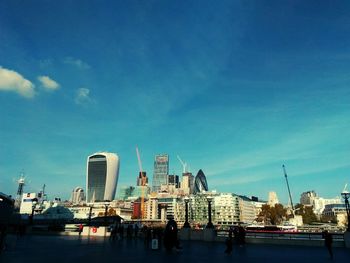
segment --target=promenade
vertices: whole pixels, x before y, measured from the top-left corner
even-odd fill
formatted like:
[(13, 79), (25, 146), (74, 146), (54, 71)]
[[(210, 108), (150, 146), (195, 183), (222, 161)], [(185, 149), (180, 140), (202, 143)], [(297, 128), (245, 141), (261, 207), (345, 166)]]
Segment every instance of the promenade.
[(94, 237), (89, 238), (85, 237), (80, 238), (76, 236), (48, 236), (28, 235), (18, 239), (14, 236), (8, 236), (7, 244), (7, 248), (0, 256), (0, 263), (56, 263), (90, 263), (94, 262), (98, 263), (111, 262), (181, 262), (185, 263), (196, 262), (209, 263), (226, 262), (277, 262), (282, 263), (291, 262), (295, 263), (306, 262), (347, 262), (350, 258), (350, 250), (345, 248), (334, 248), (334, 260), (330, 261), (326, 248), (322, 247), (293, 246), (277, 245), (253, 244), (247, 244), (244, 248), (235, 247), (231, 255), (224, 254), (225, 244), (218, 242), (186, 241), (181, 243), (183, 248), (180, 252), (173, 251), (169, 253), (162, 248), (158, 250), (153, 250), (146, 248), (142, 239), (126, 239), (113, 242), (107, 239)]

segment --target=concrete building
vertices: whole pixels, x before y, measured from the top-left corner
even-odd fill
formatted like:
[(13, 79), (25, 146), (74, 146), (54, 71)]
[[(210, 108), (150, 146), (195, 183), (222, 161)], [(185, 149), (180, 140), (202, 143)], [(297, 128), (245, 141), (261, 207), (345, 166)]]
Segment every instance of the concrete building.
[(241, 221), (240, 216), (240, 206), (239, 197), (236, 195), (228, 193), (222, 193), (220, 194), (215, 196), (214, 199), (215, 221), (216, 224), (221, 226), (225, 226), (225, 225), (229, 226), (237, 223)]
[(180, 186), (180, 187), (185, 195), (188, 195), (193, 193), (194, 183), (194, 177), (191, 172), (186, 172), (182, 174), (182, 180)]
[(168, 184), (169, 164), (169, 158), (168, 154), (160, 154), (155, 156), (154, 165), (154, 170), (153, 179), (152, 190), (153, 192), (157, 192), (159, 191), (162, 184)]
[(312, 206), (314, 203), (315, 198), (317, 198), (318, 197), (316, 192), (312, 190), (312, 191), (303, 192), (301, 195), (300, 200), (300, 204), (307, 206)]
[(251, 199), (245, 196), (243, 196), (239, 195), (239, 202), (240, 220), (241, 222), (248, 223), (248, 224), (253, 223), (256, 219), (256, 212), (254, 204)]
[(269, 191), (268, 200), (268, 205), (272, 207), (276, 205), (277, 204), (279, 204), (279, 202), (276, 192), (272, 191), (270, 193)]
[(87, 191), (86, 198), (88, 203), (100, 202), (104, 202), (106, 200), (110, 201), (114, 199), (115, 193), (116, 191), (119, 173), (119, 157), (114, 153), (103, 152), (99, 152), (92, 155), (87, 158), (87, 174), (86, 187)]
[(314, 213), (318, 216), (322, 215), (324, 210), (327, 205), (337, 204), (341, 204), (342, 203), (340, 198), (339, 197), (328, 199), (320, 197), (315, 197), (313, 201), (313, 209)]
[(73, 204), (77, 204), (81, 203), (85, 201), (85, 195), (84, 191), (82, 187), (76, 187), (72, 192), (71, 201)]

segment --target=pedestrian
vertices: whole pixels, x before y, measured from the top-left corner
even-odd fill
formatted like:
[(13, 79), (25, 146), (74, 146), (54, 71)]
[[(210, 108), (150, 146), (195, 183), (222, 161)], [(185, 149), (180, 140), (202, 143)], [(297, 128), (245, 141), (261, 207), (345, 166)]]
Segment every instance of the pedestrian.
[(135, 239), (138, 238), (139, 232), (139, 228), (137, 224), (135, 224), (134, 227), (134, 235)]
[(78, 228), (79, 236), (81, 236), (81, 234), (83, 231), (83, 225), (81, 224), (79, 224)]
[(242, 247), (245, 243), (245, 237), (246, 233), (244, 228), (242, 227), (244, 226), (239, 225), (238, 230), (238, 242), (240, 247)]
[(326, 229), (323, 233), (323, 237), (325, 241), (325, 245), (329, 253), (331, 259), (333, 259), (333, 253), (332, 248), (333, 238), (331, 233), (329, 233)]
[(233, 232), (232, 228), (230, 228), (228, 238), (226, 240), (225, 245), (226, 243), (226, 248), (225, 253), (227, 254), (231, 254), (233, 249)]
[(164, 244), (165, 248), (169, 251), (174, 247), (176, 247), (176, 249), (181, 249), (177, 235), (178, 230), (176, 221), (172, 218), (168, 221), (168, 222), (165, 229), (164, 236)]

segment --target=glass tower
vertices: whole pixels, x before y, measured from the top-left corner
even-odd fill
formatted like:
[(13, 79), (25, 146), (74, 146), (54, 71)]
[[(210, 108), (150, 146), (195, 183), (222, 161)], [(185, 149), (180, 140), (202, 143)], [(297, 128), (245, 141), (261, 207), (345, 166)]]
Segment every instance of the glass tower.
[(101, 202), (107, 200), (113, 200), (115, 193), (118, 179), (119, 169), (119, 157), (113, 153), (101, 152), (92, 155), (88, 157), (87, 162), (87, 194), (86, 198), (88, 203), (93, 202)]
[(152, 190), (153, 192), (157, 192), (160, 190), (160, 186), (163, 184), (168, 184), (169, 163), (169, 158), (168, 154), (161, 154), (155, 156), (154, 167)]

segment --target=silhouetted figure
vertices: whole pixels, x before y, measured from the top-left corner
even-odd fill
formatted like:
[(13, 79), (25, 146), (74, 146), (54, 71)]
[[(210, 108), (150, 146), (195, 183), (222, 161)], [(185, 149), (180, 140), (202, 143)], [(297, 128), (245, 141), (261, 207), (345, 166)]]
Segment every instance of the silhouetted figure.
[(117, 236), (118, 231), (118, 227), (116, 223), (115, 222), (112, 226), (111, 230), (110, 239), (112, 239), (112, 241), (116, 241), (115, 240)]
[(231, 254), (233, 249), (233, 236), (232, 238), (233, 233), (233, 229), (231, 228), (230, 227), (229, 234), (229, 235), (226, 241), (225, 240), (226, 248), (225, 253), (227, 254)]
[(323, 237), (325, 241), (325, 245), (329, 253), (331, 259), (333, 259), (333, 253), (332, 248), (333, 238), (331, 233), (329, 233), (326, 229), (323, 233)]
[(121, 223), (118, 228), (118, 231), (120, 239), (123, 239), (124, 237), (124, 227)]
[(245, 237), (246, 233), (244, 228), (240, 225), (238, 228), (238, 242), (239, 246), (243, 246), (245, 243)]
[(133, 225), (129, 224), (127, 228), (127, 238), (132, 238), (133, 234)]
[(0, 225), (0, 255), (5, 248), (5, 242), (6, 234), (7, 234), (6, 232), (7, 230), (5, 225)]
[(177, 236), (177, 234), (178, 230), (176, 221), (174, 219), (170, 219), (167, 224), (165, 229), (164, 236), (164, 244), (165, 248), (169, 251), (174, 247), (175, 247), (178, 249), (180, 249), (179, 242)]
[(78, 227), (79, 237), (83, 231), (83, 225), (81, 224), (80, 223)]
[(134, 227), (134, 237), (137, 238), (138, 236), (139, 228), (137, 224), (135, 224)]

